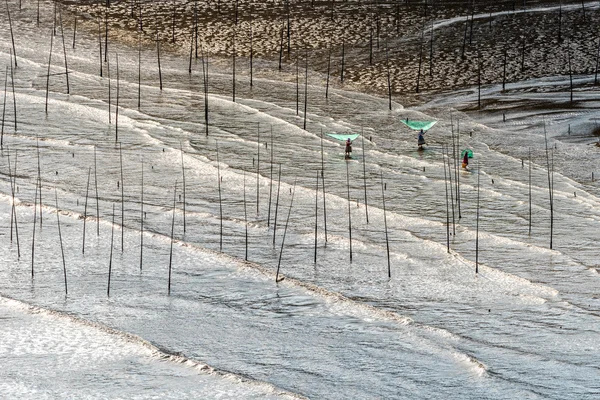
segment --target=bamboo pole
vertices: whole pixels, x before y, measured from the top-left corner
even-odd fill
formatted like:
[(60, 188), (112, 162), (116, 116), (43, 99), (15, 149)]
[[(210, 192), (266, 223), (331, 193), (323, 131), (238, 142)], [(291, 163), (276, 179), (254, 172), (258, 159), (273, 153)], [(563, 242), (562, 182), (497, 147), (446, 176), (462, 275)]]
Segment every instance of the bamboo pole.
[(15, 160), (14, 175), (11, 170), (10, 157), (10, 152), (8, 152), (9, 175), (11, 187), (11, 235), (10, 239), (12, 244), (13, 234), (13, 220), (14, 222), (15, 234), (16, 238), (18, 259), (20, 259), (20, 246), (18, 230), (18, 223), (16, 210), (15, 199), (15, 191), (17, 175), (17, 166), (18, 150), (15, 149)]
[(273, 245), (274, 247), (275, 243), (277, 224), (278, 208), (280, 189), (281, 183), (281, 164), (279, 164), (279, 169), (278, 182), (277, 191), (276, 202), (274, 219), (273, 238)]
[(14, 79), (14, 73), (13, 69), (12, 64), (12, 62), (10, 67), (11, 77), (11, 82), (13, 98), (14, 121), (14, 128), (16, 134), (17, 132), (17, 112), (16, 95)]
[(448, 152), (450, 151), (447, 148), (446, 153), (448, 156), (447, 162), (448, 166), (448, 172), (450, 191), (450, 200), (452, 215), (453, 236), (454, 235), (456, 235), (455, 224), (456, 219), (455, 216), (454, 195), (454, 191), (452, 181), (451, 166)]
[(553, 219), (554, 215), (553, 204), (553, 181), (551, 175), (550, 157), (549, 154), (547, 134), (546, 130), (545, 121), (544, 122), (544, 128), (545, 146), (547, 166), (548, 184), (549, 193), (550, 211), (550, 249), (554, 248), (553, 247)]
[(315, 197), (315, 223), (314, 244), (314, 262), (316, 265), (317, 259), (318, 231), (318, 204), (319, 182), (319, 172), (321, 171), (317, 171)]
[(236, 56), (235, 43), (236, 39), (235, 32), (235, 28), (233, 32), (232, 43), (233, 41), (232, 48), (232, 100), (235, 104), (236, 90)]
[(256, 183), (256, 210), (257, 216), (259, 213), (259, 207), (260, 195), (259, 191), (260, 177), (260, 146), (261, 148), (260, 141), (260, 123), (257, 123), (257, 162)]
[(308, 89), (308, 53), (309, 52), (305, 51), (305, 75), (304, 96), (304, 102), (303, 125), (303, 129), (306, 130), (307, 115)]
[(327, 224), (326, 201), (326, 192), (324, 174), (324, 161), (323, 138), (323, 133), (321, 129), (321, 178), (323, 190), (323, 204), (324, 222), (324, 226), (325, 242), (327, 243), (328, 239), (327, 232)]
[(98, 189), (97, 170), (97, 163), (96, 150), (96, 146), (94, 146), (94, 168), (95, 190), (96, 206), (97, 228), (97, 235), (99, 238), (99, 226), (100, 222), (99, 203)]
[(287, 217), (281, 244), (281, 248), (278, 263), (275, 282), (277, 283), (283, 280), (285, 278), (279, 279), (279, 274), (282, 257), (287, 230), (291, 213), (294, 197), (295, 193), (296, 181), (295, 179), (294, 184), (292, 191), (292, 195), (290, 203)]
[(104, 53), (104, 62), (108, 62), (108, 31), (109, 33), (108, 24), (108, 16), (105, 8), (105, 34)]
[(85, 248), (86, 228), (87, 214), (88, 198), (90, 179), (91, 171), (91, 167), (89, 167), (88, 172), (88, 176), (86, 188), (86, 192), (84, 208), (83, 224), (82, 243), (82, 254), (86, 253), (85, 252)]
[(138, 37), (138, 98), (137, 107), (139, 111), (141, 104), (141, 32), (139, 32)]
[(600, 58), (600, 36), (599, 34), (598, 41), (597, 54), (596, 59), (595, 70), (594, 81), (594, 85), (597, 85), (598, 83), (598, 73)]
[(69, 75), (67, 57), (65, 41), (64, 36), (64, 31), (62, 17), (62, 8), (60, 8), (59, 11), (59, 19), (61, 27), (61, 32), (63, 48), (65, 67), (65, 71), (67, 90), (67, 94), (70, 94)]
[(450, 253), (450, 220), (449, 203), (447, 175), (446, 169), (447, 167), (445, 158), (446, 156), (446, 149), (445, 144), (442, 148), (442, 156), (444, 168), (445, 195), (446, 199), (446, 218), (447, 248), (447, 252)]
[(183, 154), (182, 143), (180, 140), (181, 167), (182, 169), (182, 181), (183, 189), (182, 187), (183, 195), (183, 221), (184, 235), (186, 232), (186, 189), (185, 172), (184, 159)]
[(4, 95), (3, 93), (4, 100), (3, 98), (3, 106), (2, 121), (0, 137), (0, 149), (4, 148), (3, 147), (3, 141), (4, 129), (5, 121), (6, 103), (7, 89), (8, 71), (8, 67), (7, 65), (5, 72)]
[(144, 244), (143, 240), (144, 234), (144, 159), (142, 154), (141, 161), (141, 189), (140, 212), (140, 265), (139, 263), (140, 269), (141, 274), (143, 267), (143, 250)]
[(417, 78), (416, 89), (416, 93), (419, 93), (420, 81), (423, 53), (423, 43), (424, 29), (422, 29), (419, 45), (419, 62)]
[(271, 205), (272, 201), (273, 177), (273, 155), (274, 151), (273, 140), (273, 127), (271, 123), (271, 153), (270, 168), (269, 189), (269, 195), (268, 214), (267, 227), (270, 227)]
[(529, 179), (529, 235), (531, 235), (532, 225), (532, 186), (531, 177), (532, 173), (531, 154), (531, 148), (529, 148), (529, 158), (528, 167), (529, 171), (528, 175)]
[(51, 60), (53, 44), (53, 35), (51, 35), (51, 39), (49, 57), (47, 72), (46, 92), (45, 113), (48, 114), (48, 107), (49, 87), (49, 80), (50, 76)]
[(124, 252), (124, 233), (125, 229), (124, 218), (124, 179), (123, 168), (122, 147), (121, 142), (119, 142), (120, 169), (121, 181), (120, 188), (121, 186), (121, 251)]
[(392, 109), (392, 94), (391, 77), (389, 63), (389, 58), (387, 40), (386, 41), (386, 64), (387, 76), (388, 96), (388, 105), (390, 112)]
[(38, 173), (39, 195), (39, 203), (40, 211), (39, 209), (40, 215), (39, 214), (40, 220), (40, 229), (42, 228), (43, 220), (43, 212), (42, 205), (43, 207), (42, 197), (42, 186), (41, 169), (40, 154), (39, 145), (39, 141), (37, 135), (36, 136), (37, 160)]
[(390, 259), (389, 240), (388, 233), (387, 220), (385, 200), (385, 192), (384, 187), (385, 189), (383, 178), (383, 171), (381, 171), (381, 180), (382, 196), (382, 200), (384, 216), (384, 223), (386, 243), (386, 248), (388, 268), (388, 278), (391, 278), (391, 266)]
[(343, 38), (342, 41), (342, 47), (341, 66), (341, 74), (340, 79), (341, 77), (341, 82), (342, 84), (344, 80), (344, 76), (345, 58), (345, 42)]
[(160, 41), (158, 31), (157, 33), (156, 39), (157, 45), (157, 58), (158, 64), (159, 80), (160, 90), (162, 93), (163, 88), (162, 75), (161, 65), (160, 58)]
[(507, 57), (507, 50), (505, 47), (504, 52), (503, 71), (502, 92), (503, 91), (505, 91), (506, 75)]
[(208, 84), (209, 72), (208, 68), (209, 64), (208, 57), (208, 53), (206, 56), (206, 68), (204, 68), (204, 60), (202, 59), (204, 79), (204, 98), (205, 120), (205, 124), (206, 136), (208, 137), (209, 132), (208, 127), (209, 129), (209, 117), (208, 94)]
[(116, 55), (116, 68), (117, 78), (116, 97), (115, 118), (115, 142), (119, 141), (118, 140), (118, 126), (119, 106), (119, 102), (120, 82), (119, 67), (118, 56), (118, 52)]
[(107, 61), (107, 65), (108, 85), (108, 122), (110, 126), (112, 123), (112, 116), (111, 112), (112, 104), (111, 105), (112, 98), (112, 94), (111, 89), (112, 91), (112, 85), (110, 69), (110, 58), (108, 58)]
[(103, 75), (103, 54), (102, 47), (101, 34), (101, 30), (100, 19), (98, 19), (98, 35), (99, 51), (100, 59), (99, 57), (100, 73), (100, 77), (104, 76)]
[(298, 51), (296, 48), (296, 116), (300, 115), (299, 114), (299, 58)]
[(365, 211), (367, 225), (369, 222), (368, 208), (367, 189), (366, 166), (365, 148), (364, 145), (364, 133), (361, 128), (362, 147), (363, 159), (363, 180), (364, 184), (365, 206)]
[(222, 203), (221, 182), (220, 169), (219, 154), (218, 147), (218, 143), (219, 142), (215, 141), (216, 146), (217, 158), (217, 173), (218, 183), (219, 205), (219, 210), (220, 230), (220, 234), (219, 249), (222, 253), (223, 235), (223, 220)]
[(247, 212), (246, 191), (246, 174), (244, 170), (243, 177), (243, 199), (244, 213), (245, 235), (245, 261), (249, 260), (248, 259), (248, 227)]
[(331, 42), (329, 45), (328, 59), (327, 70), (326, 87), (325, 98), (328, 99), (329, 85), (330, 76), (331, 60)]
[(115, 209), (115, 205), (113, 202), (112, 207), (112, 214), (111, 235), (110, 249), (109, 264), (108, 278), (107, 291), (107, 297), (110, 297), (110, 286), (111, 282), (112, 266), (113, 251), (114, 235), (114, 231)]
[(573, 79), (572, 72), (571, 59), (570, 44), (568, 44), (567, 52), (568, 56), (569, 80), (570, 78), (570, 101), (572, 104), (573, 100)]
[(13, 30), (9, 7), (8, 4), (8, 0), (5, 1), (7, 13), (9, 23), (9, 27), (11, 36), (12, 48), (13, 53), (15, 56), (14, 60), (15, 68), (18, 67), (17, 63), (16, 50)]
[(171, 231), (170, 244), (169, 266), (168, 269), (168, 295), (170, 296), (171, 292), (171, 288), (172, 266), (173, 254), (174, 232), (174, 226), (176, 206), (176, 197), (177, 183), (177, 179), (174, 188), (174, 193), (172, 221)]
[(477, 275), (479, 271), (479, 228), (480, 206), (479, 208), (480, 200), (480, 177), (479, 162), (477, 162), (477, 200), (476, 223), (476, 269), (475, 271)]
[(74, 19), (74, 23), (73, 34), (72, 48), (75, 49), (76, 45), (76, 41), (77, 23), (77, 18), (75, 15)]
[(191, 76), (192, 70), (192, 64), (194, 45), (194, 31), (192, 28), (192, 33), (190, 43), (189, 62), (188, 68), (188, 72)]
[(279, 57), (279, 61), (278, 68), (280, 72), (282, 68), (283, 47), (283, 33), (285, 24), (283, 24), (280, 31), (280, 42)]
[[(37, 215), (37, 199), (38, 183), (36, 179), (36, 185), (34, 197), (34, 211), (33, 226), (32, 235), (31, 258), (31, 277), (33, 281), (34, 275), (34, 271), (35, 249), (35, 239)], [(39, 181), (39, 176), (38, 179)]]
[(252, 22), (252, 18), (250, 21), (250, 87), (253, 87), (253, 35)]
[(59, 239), (61, 251), (63, 267), (63, 271), (65, 288), (65, 295), (69, 295), (68, 294), (67, 275), (65, 257), (64, 251), (61, 231), (60, 224), (60, 217), (59, 219), (60, 210), (58, 204), (57, 191), (55, 187), (55, 196), (56, 208), (57, 222)]
[(349, 173), (349, 165), (348, 161), (346, 161), (347, 183), (347, 192), (348, 214), (348, 218), (349, 240), (349, 248), (350, 262), (352, 262), (352, 225), (351, 216), (350, 195)]

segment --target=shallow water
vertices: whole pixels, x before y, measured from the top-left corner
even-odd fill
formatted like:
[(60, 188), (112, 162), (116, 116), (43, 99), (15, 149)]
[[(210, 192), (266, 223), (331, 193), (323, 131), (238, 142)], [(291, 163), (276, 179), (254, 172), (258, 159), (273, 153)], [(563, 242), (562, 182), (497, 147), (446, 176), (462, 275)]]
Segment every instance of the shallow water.
[[(554, 162), (553, 250), (549, 250), (550, 218), (544, 135), (539, 111), (513, 107), (502, 122), (503, 107), (476, 114), (457, 111), (476, 101), (477, 93), (469, 90), (441, 96), (414, 110), (395, 103), (389, 112), (386, 99), (331, 87), (327, 102), (321, 84), (309, 82), (306, 131), (301, 106), (296, 116), (296, 84), (256, 76), (252, 89), (243, 73), (237, 83), (236, 103), (232, 102), (230, 68), (225, 60), (209, 60), (209, 137), (205, 136), (201, 66), (198, 61), (190, 78), (185, 57), (161, 53), (164, 90), (159, 91), (154, 48), (142, 50), (142, 103), (137, 110), (137, 49), (113, 43), (110, 54), (111, 96), (116, 96), (116, 51), (119, 59), (119, 116), (112, 97), (109, 124), (108, 79), (98, 77), (96, 37), (80, 31), (75, 52), (68, 48), (71, 94), (66, 96), (64, 76), (51, 76), (47, 115), (44, 110), (50, 14), (41, 22), (48, 34), (31, 27), (32, 8), (14, 18), (19, 66), (15, 71), (18, 132), (13, 134), (11, 117), (6, 126), (0, 168), (0, 240), (3, 246), (0, 294), (52, 311), (50, 334), (39, 327), (47, 317), (6, 299), (0, 308), (10, 323), (1, 334), (21, 339), (25, 360), (36, 360), (34, 349), (48, 337), (72, 355), (94, 346), (94, 357), (115, 356), (86, 377), (56, 372), (49, 361), (61, 356), (61, 350), (40, 356), (48, 367), (37, 367), (44, 379), (36, 384), (13, 368), (2, 368), (10, 396), (67, 395), (81, 388), (92, 397), (125, 397), (110, 384), (118, 374), (127, 373), (126, 390), (144, 389), (137, 398), (154, 397), (158, 387), (177, 388), (177, 396), (247, 398), (296, 394), (313, 398), (430, 398), (441, 393), (450, 398), (592, 398), (598, 394), (598, 268), (596, 244), (599, 238), (598, 184), (586, 178), (597, 166), (597, 148), (589, 141), (564, 141), (565, 127), (586, 132), (598, 112), (593, 92), (579, 94), (591, 98), (575, 113), (565, 107), (543, 112)], [(451, 143), (450, 131), (460, 129), (459, 147), (475, 150), (470, 170), (451, 174), (460, 180), (460, 210), (455, 206), (456, 234), (450, 237), (451, 253), (446, 250), (446, 204), (442, 144)], [(503, 95), (496, 86), (485, 88), (485, 98), (527, 104), (537, 95), (548, 104), (560, 104), (569, 93), (530, 94), (528, 86), (560, 88), (562, 82), (539, 80), (514, 85)], [(426, 151), (416, 152), (416, 135), (398, 121), (407, 118), (440, 120), (427, 134)], [(355, 142), (353, 160), (343, 161), (343, 144), (322, 136), (321, 132), (363, 132), (366, 139)], [(13, 173), (17, 161), (16, 196), (19, 243), (11, 235), (9, 156)], [(222, 373), (208, 374), (186, 364), (160, 361), (169, 353), (210, 365)], [(57, 191), (68, 284), (65, 298), (62, 258), (56, 220), (54, 187)], [(34, 200), (38, 168), (38, 144), (43, 209), (34, 226)], [(381, 175), (383, 179), (392, 277), (388, 278)], [(532, 230), (529, 236), (529, 171), (527, 157), (532, 148)], [(479, 226), (479, 274), (475, 274), (478, 177), (480, 193)], [(322, 180), (316, 181), (321, 170), (325, 181), (327, 224), (325, 233)], [(62, 48), (55, 49), (53, 72), (60, 73)], [(18, 358), (8, 345), (3, 351), (14, 366)], [(582, 167), (573, 168), (571, 153), (581, 154)], [(282, 240), (293, 191), (294, 198), (284, 244)], [(317, 262), (313, 263), (315, 247), (315, 204), (317, 208)], [(223, 241), (220, 253), (220, 196), (222, 200)], [(280, 257), (283, 282), (274, 283)], [(70, 369), (79, 362), (69, 357), (60, 361)], [(107, 297), (109, 264), (111, 268), (111, 295)], [(3, 49), (10, 45), (4, 24)], [(0, 57), (8, 65), (10, 55), (4, 50)], [(144, 222), (141, 235), (142, 178)], [(169, 259), (173, 268), (168, 296)], [(123, 340), (129, 332), (140, 339)]]

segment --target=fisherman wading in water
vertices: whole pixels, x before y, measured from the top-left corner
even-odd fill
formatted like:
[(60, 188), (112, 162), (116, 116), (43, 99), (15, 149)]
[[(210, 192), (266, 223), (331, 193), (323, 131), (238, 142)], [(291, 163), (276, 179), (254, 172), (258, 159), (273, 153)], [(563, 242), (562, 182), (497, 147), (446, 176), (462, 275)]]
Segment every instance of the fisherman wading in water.
[(421, 129), (418, 136), (418, 148), (419, 150), (423, 150), (423, 146), (425, 143), (424, 134), (426, 133), (422, 130), (424, 129)]
[(350, 139), (351, 138), (348, 138), (345, 144), (345, 159), (349, 159), (351, 158), (352, 148), (352, 143)]

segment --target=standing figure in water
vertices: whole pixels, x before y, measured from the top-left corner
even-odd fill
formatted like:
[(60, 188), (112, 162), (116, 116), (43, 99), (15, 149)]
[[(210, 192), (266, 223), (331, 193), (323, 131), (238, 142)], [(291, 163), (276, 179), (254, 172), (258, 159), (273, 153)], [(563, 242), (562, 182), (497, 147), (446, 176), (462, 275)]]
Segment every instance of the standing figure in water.
[(464, 169), (468, 169), (468, 162), (469, 154), (467, 150), (466, 152), (465, 150), (462, 164), (462, 168)]
[(424, 129), (421, 129), (418, 136), (418, 148), (419, 150), (423, 150), (423, 147), (422, 147), (425, 143), (424, 134), (426, 133), (422, 130)]
[(352, 143), (350, 139), (351, 138), (348, 138), (345, 144), (345, 159), (349, 159), (351, 158), (352, 148)]

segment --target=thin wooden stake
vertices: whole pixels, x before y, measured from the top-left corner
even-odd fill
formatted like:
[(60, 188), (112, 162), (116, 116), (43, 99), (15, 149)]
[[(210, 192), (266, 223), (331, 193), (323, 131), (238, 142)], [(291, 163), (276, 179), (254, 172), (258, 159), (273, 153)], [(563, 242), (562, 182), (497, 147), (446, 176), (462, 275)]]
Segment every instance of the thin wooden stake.
[(121, 180), (120, 184), (121, 190), (121, 251), (124, 252), (124, 233), (125, 229), (124, 218), (124, 179), (123, 168), (122, 147), (121, 142), (119, 142), (120, 169)]
[(445, 192), (446, 198), (446, 214), (447, 248), (447, 252), (450, 253), (450, 220), (449, 203), (447, 175), (446, 169), (447, 165), (445, 157), (446, 157), (446, 149), (444, 145), (442, 148), (442, 154), (444, 169)]
[(346, 162), (347, 178), (347, 193), (348, 211), (348, 215), (349, 243), (349, 248), (350, 262), (352, 262), (352, 227), (351, 216), (350, 195), (349, 174), (349, 164), (347, 160)]
[(139, 263), (140, 268), (140, 272), (142, 272), (143, 266), (143, 252), (144, 244), (143, 240), (144, 234), (144, 159), (142, 155), (141, 160), (141, 189), (140, 212), (140, 265)]
[(17, 110), (16, 95), (15, 86), (14, 73), (12, 63), (11, 64), (10, 70), (11, 74), (11, 82), (13, 98), (14, 119), (14, 130), (16, 134), (17, 132)]
[(420, 80), (422, 64), (423, 52), (423, 43), (424, 29), (422, 29), (421, 38), (420, 37), (419, 56), (419, 62), (417, 78), (416, 89), (416, 93), (419, 93)]
[(40, 220), (40, 229), (42, 228), (43, 220), (43, 211), (42, 206), (43, 208), (42, 195), (42, 186), (41, 169), (40, 154), (39, 145), (39, 141), (37, 135), (36, 136), (37, 158), (38, 175), (39, 193), (39, 203), (40, 211), (39, 209), (40, 216), (39, 214)]
[(598, 42), (597, 53), (595, 69), (594, 84), (597, 85), (598, 83), (598, 73), (600, 57), (600, 36), (599, 34)]
[(113, 253), (114, 235), (114, 231), (115, 209), (115, 205), (113, 202), (112, 209), (112, 214), (111, 235), (110, 249), (109, 264), (108, 278), (107, 291), (107, 297), (110, 297), (110, 286), (111, 282), (112, 266)]
[(529, 179), (529, 235), (531, 235), (532, 225), (532, 184), (531, 177), (532, 173), (531, 154), (531, 148), (529, 148), (529, 160), (528, 165), (529, 171), (528, 175)]
[(2, 121), (0, 137), (0, 149), (4, 148), (3, 147), (3, 141), (4, 129), (5, 121), (6, 103), (7, 89), (8, 71), (8, 67), (7, 65), (5, 72), (4, 94), (3, 107)]
[(103, 54), (102, 47), (101, 34), (101, 30), (100, 19), (98, 19), (98, 35), (99, 51), (100, 59), (99, 57), (100, 73), (100, 77), (104, 76), (103, 75)]
[(247, 262), (248, 258), (248, 227), (247, 212), (246, 191), (246, 174), (244, 170), (243, 179), (243, 199), (244, 213), (245, 235), (245, 259)]
[(111, 105), (112, 97), (112, 91), (111, 93), (112, 85), (110, 69), (110, 58), (108, 58), (107, 61), (107, 65), (108, 85), (108, 122), (110, 126), (112, 123), (112, 116), (111, 112), (112, 104)]
[(90, 179), (91, 171), (91, 167), (89, 167), (88, 172), (88, 176), (86, 188), (86, 194), (84, 206), (83, 226), (82, 241), (82, 254), (86, 253), (85, 252), (85, 248), (86, 228), (87, 214), (88, 198)]
[(282, 239), (281, 248), (278, 263), (275, 282), (276, 280), (276, 284), (284, 279), (279, 279), (279, 274), (282, 257), (283, 250), (288, 226), (292, 208), (295, 192), (296, 183), (296, 179), (295, 178), (294, 185), (292, 191), (292, 195), (289, 207), (288, 214), (285, 225), (284, 232)]
[(274, 152), (273, 139), (273, 127), (271, 123), (271, 157), (270, 164), (269, 193), (268, 217), (267, 223), (267, 227), (270, 227), (271, 205), (272, 201), (273, 177), (273, 156)]
[(95, 190), (96, 206), (97, 228), (97, 235), (99, 238), (99, 226), (100, 222), (99, 203), (98, 189), (97, 170), (97, 163), (96, 150), (96, 146), (94, 146), (94, 168)]
[(317, 251), (318, 239), (317, 241), (318, 233), (318, 204), (319, 182), (319, 175), (320, 171), (317, 171), (315, 197), (315, 224), (314, 245), (314, 262), (316, 265), (317, 259)]
[(235, 35), (235, 31), (234, 29), (232, 40), (233, 44), (232, 49), (232, 100), (235, 104), (236, 86), (236, 56), (235, 43), (236, 39)]
[(381, 182), (382, 196), (382, 200), (384, 216), (384, 223), (386, 243), (386, 247), (388, 267), (388, 278), (391, 278), (391, 264), (390, 259), (389, 240), (388, 233), (387, 220), (385, 200), (385, 194), (383, 176), (383, 171), (381, 171)]
[(74, 23), (73, 34), (72, 48), (75, 49), (76, 45), (76, 41), (77, 23), (77, 18), (75, 15), (74, 19)]
[(137, 107), (139, 111), (141, 104), (141, 31), (138, 35), (138, 98)]
[(8, 4), (8, 0), (5, 1), (6, 5), (7, 13), (9, 23), (9, 27), (11, 36), (12, 48), (13, 53), (15, 56), (14, 61), (14, 65), (16, 69), (17, 65), (16, 49), (14, 39), (11, 16), (10, 17), (10, 12)]
[(37, 181), (36, 179), (36, 185), (34, 197), (34, 209), (33, 228), (32, 235), (31, 258), (31, 277), (33, 280), (34, 276), (34, 271), (35, 249), (35, 240), (37, 213), (37, 192), (39, 187), (38, 184), (39, 176)]
[(118, 56), (118, 52), (116, 55), (116, 68), (117, 78), (116, 97), (115, 118), (115, 142), (119, 141), (118, 140), (118, 126), (119, 106), (119, 102), (120, 82), (119, 67)]
[(69, 295), (68, 294), (67, 275), (65, 257), (64, 251), (61, 231), (60, 224), (60, 220), (59, 216), (60, 212), (58, 204), (57, 193), (56, 187), (55, 190), (55, 196), (56, 208), (57, 222), (59, 238), (60, 245), (62, 258), (63, 268), (64, 281), (65, 287), (65, 295)]
[(331, 61), (331, 44), (330, 42), (329, 49), (328, 58), (327, 71), (326, 86), (326, 90), (325, 95), (326, 99), (328, 98), (329, 86), (330, 73)]
[(479, 208), (480, 200), (480, 177), (479, 162), (477, 162), (477, 200), (476, 223), (476, 269), (475, 271), (477, 275), (479, 271), (479, 226), (480, 206)]
[(303, 115), (304, 119), (303, 124), (303, 129), (306, 130), (307, 115), (308, 89), (308, 53), (306, 50), (305, 55), (305, 72), (304, 103), (304, 111)]
[(172, 266), (173, 254), (174, 232), (174, 226), (176, 206), (176, 200), (177, 180), (174, 187), (174, 195), (173, 208), (171, 232), (170, 243), (169, 268), (168, 266), (168, 295), (170, 296), (171, 292), (171, 288)]
[(300, 115), (299, 114), (299, 61), (298, 50), (296, 50), (296, 116)]
[(323, 138), (323, 133), (321, 129), (321, 177), (323, 189), (323, 206), (324, 220), (324, 224), (325, 242), (327, 243), (328, 239), (327, 232), (327, 224), (326, 201), (326, 192), (324, 174), (324, 161)]
[(50, 76), (51, 60), (53, 44), (53, 35), (51, 35), (51, 40), (48, 65), (47, 73), (46, 92), (45, 112), (47, 115), (48, 111), (48, 107), (49, 87), (49, 80)]
[(158, 32), (157, 33), (157, 40), (156, 38), (157, 46), (157, 55), (158, 65), (159, 79), (160, 91), (162, 92), (163, 89), (162, 74), (160, 59), (160, 42)]
[(185, 173), (185, 169), (183, 153), (182, 144), (180, 140), (181, 167), (182, 171), (183, 199), (183, 221), (184, 235), (186, 232), (186, 188)]
[(550, 213), (550, 249), (554, 248), (553, 247), (553, 215), (554, 217), (553, 210), (553, 182), (551, 174), (550, 158), (549, 154), (547, 134), (546, 130), (545, 121), (544, 122), (544, 127), (545, 147), (547, 163), (548, 187), (549, 191)]
[(277, 226), (278, 206), (280, 189), (281, 183), (281, 164), (279, 164), (279, 169), (278, 182), (277, 191), (276, 202), (274, 219), (273, 238), (273, 247), (275, 244), (276, 232)]
[(341, 77), (341, 83), (343, 83), (344, 79), (344, 75), (345, 57), (345, 42), (343, 38), (342, 41), (342, 47), (341, 66), (341, 74), (340, 79)]
[(9, 175), (11, 186), (11, 198), (12, 196), (11, 205), (11, 235), (10, 239), (12, 244), (13, 232), (13, 220), (14, 222), (15, 232), (17, 245), (17, 249), (18, 259), (20, 259), (20, 246), (18, 230), (18, 225), (16, 209), (15, 200), (15, 191), (17, 175), (17, 166), (18, 150), (15, 149), (15, 160), (14, 175), (11, 170), (10, 157), (10, 153), (8, 152)]
[(215, 141), (216, 146), (217, 158), (217, 169), (218, 175), (217, 173), (218, 183), (219, 205), (219, 209), (220, 231), (220, 237), (219, 248), (222, 253), (223, 235), (223, 222), (222, 201), (221, 186), (220, 165), (219, 158), (218, 143), (219, 142)]
[(260, 146), (261, 148), (260, 139), (260, 123), (257, 123), (257, 162), (256, 183), (256, 210), (257, 216), (259, 213), (259, 204), (260, 196), (259, 192), (260, 176)]
[(367, 189), (366, 166), (365, 148), (364, 145), (364, 133), (361, 128), (362, 147), (363, 159), (363, 180), (364, 184), (365, 204), (365, 211), (367, 225), (369, 222), (368, 208)]
[(64, 31), (62, 19), (62, 8), (60, 8), (59, 11), (59, 19), (61, 27), (61, 32), (63, 48), (65, 67), (65, 71), (67, 90), (67, 94), (70, 94), (69, 75), (67, 57), (65, 41), (64, 35)]

